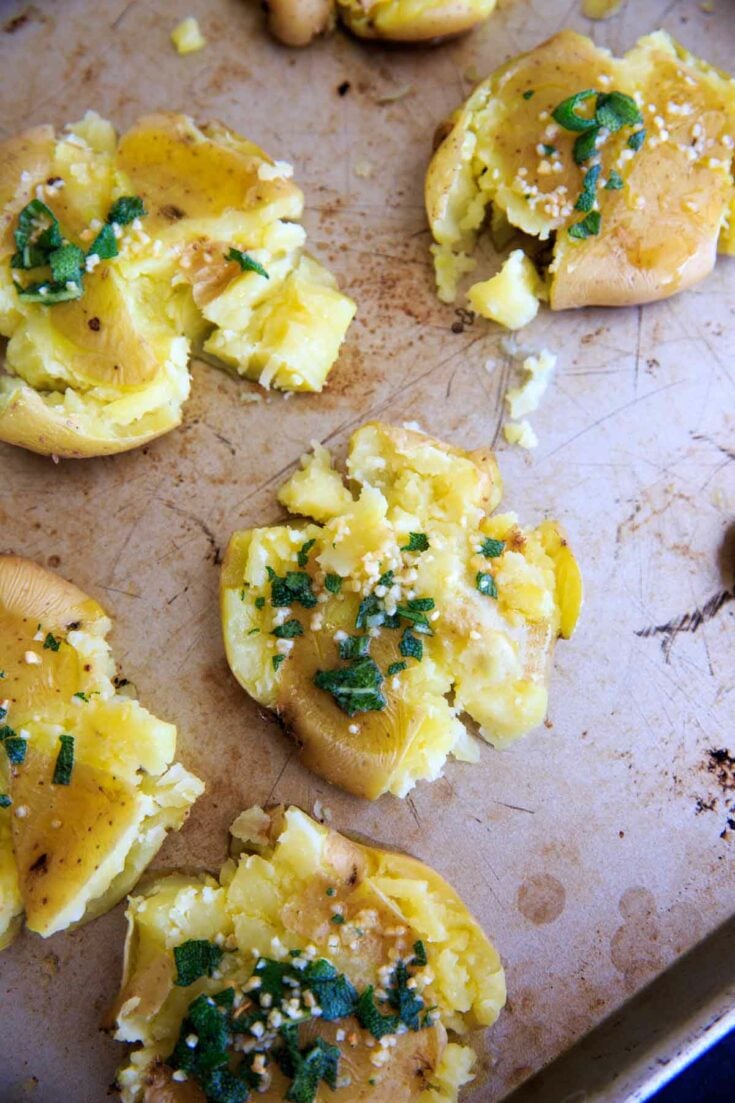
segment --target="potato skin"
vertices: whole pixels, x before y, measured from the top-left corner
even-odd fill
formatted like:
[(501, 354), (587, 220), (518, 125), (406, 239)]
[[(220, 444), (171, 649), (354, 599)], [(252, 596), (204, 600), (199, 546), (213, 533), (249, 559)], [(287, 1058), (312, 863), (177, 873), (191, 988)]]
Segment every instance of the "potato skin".
[(336, 0), (340, 18), (349, 30), (361, 38), (388, 41), (406, 45), (424, 45), (437, 44), (465, 33), (490, 16), (496, 5), (496, 0), (405, 0), (379, 0), (373, 3), (356, 0)]
[(303, 47), (309, 45), (314, 38), (328, 31), (333, 27), (335, 19), (335, 0), (267, 0), (268, 28), (273, 36), (285, 45), (293, 47)]

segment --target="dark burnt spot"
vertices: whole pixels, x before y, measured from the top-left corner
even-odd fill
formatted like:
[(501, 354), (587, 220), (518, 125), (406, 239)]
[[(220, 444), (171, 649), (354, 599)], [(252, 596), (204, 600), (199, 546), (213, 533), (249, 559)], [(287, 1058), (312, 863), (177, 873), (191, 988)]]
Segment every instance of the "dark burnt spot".
[(29, 872), (43, 874), (47, 872), (48, 866), (48, 856), (46, 853), (42, 853), (33, 863), (29, 868)]
[(20, 13), (6, 22), (3, 27), (4, 34), (12, 34), (16, 32), (29, 22), (30, 14), (28, 10)]
[(171, 221), (177, 221), (185, 217), (185, 212), (175, 205), (169, 204), (159, 208), (159, 213), (165, 218)]
[(357, 883), (358, 879), (358, 868), (356, 864), (353, 864), (351, 870), (347, 883), (351, 886), (353, 886)]
[(346, 80), (337, 85), (337, 93), (340, 97), (344, 97), (350, 90), (351, 86), (350, 81)]
[(91, 330), (98, 333), (101, 327), (101, 323), (99, 318), (95, 316), (88, 320), (88, 326)]

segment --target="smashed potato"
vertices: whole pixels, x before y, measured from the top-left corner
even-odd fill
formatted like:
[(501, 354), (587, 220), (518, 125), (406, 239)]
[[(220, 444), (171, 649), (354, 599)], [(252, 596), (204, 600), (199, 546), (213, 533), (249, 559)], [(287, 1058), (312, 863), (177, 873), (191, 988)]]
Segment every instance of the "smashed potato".
[(324, 268), (304, 252), (303, 199), (288, 164), (273, 161), (256, 146), (217, 122), (199, 126), (188, 116), (162, 113), (141, 118), (119, 141), (111, 124), (90, 113), (57, 137), (51, 127), (37, 127), (0, 145), (0, 334), (9, 338), (0, 378), (0, 439), (41, 453), (73, 457), (101, 455), (131, 449), (179, 425), (190, 385), (187, 363), (192, 346), (242, 376), (285, 390), (320, 391), (356, 309)]
[(478, 753), (460, 717), (466, 712), (476, 721), (484, 738), (502, 746), (542, 722), (547, 708), (546, 672), (553, 645), (560, 632), (571, 636), (582, 599), (581, 577), (575, 559), (554, 521), (533, 529), (520, 528), (514, 514), (491, 515), (501, 498), (500, 474), (490, 451), (465, 452), (411, 430), (370, 422), (352, 436), (347, 463), (347, 485), (331, 464), (329, 454), (319, 446), (281, 490), (278, 498), (290, 511), (317, 519), (234, 533), (230, 540), (221, 575), (221, 611), (227, 659), (239, 683), (260, 703), (273, 709), (300, 746), (303, 763), (328, 780), (370, 800), (388, 791), (403, 797), (418, 780), (439, 777), (448, 755), (475, 762)]
[(244, 854), (224, 865), (219, 878), (170, 874), (130, 900), (123, 982), (113, 1014), (117, 1039), (137, 1046), (117, 1076), (124, 1103), (216, 1103), (259, 1099), (266, 1103), (288, 1099), (309, 1103), (455, 1103), (462, 1085), (472, 1080), (475, 1054), (465, 1038), (469, 1031), (493, 1024), (505, 1001), (504, 973), (497, 953), (453, 889), (435, 872), (414, 858), (354, 842), (320, 824), (295, 807), (266, 812), (256, 807), (243, 812), (230, 829)]
[[(526, 248), (543, 275), (545, 287), (536, 298), (549, 297), (552, 310), (591, 305), (613, 306), (643, 303), (667, 297), (703, 279), (714, 266), (717, 250), (734, 251), (727, 223), (735, 192), (732, 169), (735, 123), (735, 85), (731, 79), (690, 54), (661, 30), (645, 37), (622, 59), (615, 58), (585, 37), (567, 30), (500, 68), (471, 94), (433, 157), (426, 178), (426, 198), (440, 298), (450, 303), (456, 296), (458, 279), (473, 266), (470, 253), (488, 211), (526, 236), (548, 244), (541, 249), (531, 241)], [(483, 303), (482, 284), (469, 291), (474, 308), (502, 325), (518, 311), (499, 294)], [(527, 277), (522, 291), (529, 319), (533, 313), (531, 282)]]
[(113, 907), (132, 887), (160, 847), (168, 831), (180, 828), (204, 784), (174, 761), (176, 728), (152, 716), (125, 689), (126, 683), (115, 677), (115, 666), (106, 637), (112, 625), (100, 606), (72, 585), (30, 561), (10, 556), (0, 556), (0, 875), (0, 948), (8, 944), (21, 926), (23, 911), (28, 928), (45, 936), (91, 919)]
[(383, 40), (409, 44), (438, 42), (462, 34), (486, 19), (494, 10), (497, 0), (268, 0), (269, 30), (278, 39), (288, 46), (306, 46), (316, 37), (332, 29), (338, 17), (350, 31), (362, 38)]

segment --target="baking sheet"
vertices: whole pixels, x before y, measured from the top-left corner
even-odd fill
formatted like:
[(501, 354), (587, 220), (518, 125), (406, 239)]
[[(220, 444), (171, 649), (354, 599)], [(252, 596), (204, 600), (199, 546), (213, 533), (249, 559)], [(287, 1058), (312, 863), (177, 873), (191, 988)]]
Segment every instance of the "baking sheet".
[[(678, 298), (641, 309), (539, 315), (523, 340), (558, 352), (559, 369), (534, 423), (542, 443), (532, 456), (498, 442), (502, 395), (511, 370), (494, 329), (480, 320), (454, 333), (457, 315), (434, 297), (422, 200), (423, 175), (435, 127), (471, 90), (472, 79), (565, 25), (581, 29), (617, 51), (660, 24), (716, 64), (730, 65), (735, 52), (735, 17), (729, 0), (716, 0), (710, 15), (692, 0), (640, 0), (604, 24), (582, 18), (580, 0), (509, 0), (479, 32), (439, 50), (402, 51), (367, 47), (339, 34), (297, 54), (268, 40), (258, 5), (235, 0), (41, 0), (0, 4), (0, 80), (3, 134), (40, 121), (61, 125), (93, 107), (124, 128), (143, 112), (165, 107), (224, 121), (293, 165), (306, 195), (311, 250), (330, 264), (360, 309), (326, 393), (242, 404), (243, 384), (198, 365), (183, 428), (141, 450), (112, 459), (58, 464), (0, 444), (0, 547), (54, 566), (100, 600), (116, 619), (112, 645), (145, 704), (180, 727), (179, 755), (209, 783), (183, 832), (166, 844), (155, 864), (218, 867), (225, 854), (227, 825), (245, 805), (271, 800), (326, 805), (336, 824), (409, 849), (450, 878), (495, 939), (507, 967), (510, 1004), (487, 1039), (483, 1063), (493, 1073), (466, 1096), (468, 1103), (499, 1101), (628, 1000), (735, 912), (733, 776), (708, 753), (733, 743), (733, 645), (735, 261), (722, 259), (708, 281)], [(238, 688), (224, 661), (216, 604), (219, 557), (231, 530), (280, 518), (274, 490), (314, 438), (342, 451), (350, 430), (369, 417), (417, 422), (438, 436), (472, 448), (497, 442), (509, 507), (530, 523), (550, 514), (565, 521), (586, 573), (587, 601), (578, 634), (557, 649), (548, 725), (501, 754), (486, 747), (479, 766), (450, 765), (442, 781), (419, 785), (409, 800), (368, 804), (336, 791), (299, 767), (287, 738)], [(26, 934), (0, 956), (0, 1100), (100, 1103), (123, 1049), (97, 1030), (119, 979), (123, 930), (121, 907), (91, 925), (46, 941)], [(169, 30), (186, 14), (197, 15), (209, 43), (203, 52), (181, 58), (171, 49)], [(651, 1062), (670, 1059), (673, 1043), (664, 1036)], [(377, 101), (397, 90), (407, 94), (389, 105)]]

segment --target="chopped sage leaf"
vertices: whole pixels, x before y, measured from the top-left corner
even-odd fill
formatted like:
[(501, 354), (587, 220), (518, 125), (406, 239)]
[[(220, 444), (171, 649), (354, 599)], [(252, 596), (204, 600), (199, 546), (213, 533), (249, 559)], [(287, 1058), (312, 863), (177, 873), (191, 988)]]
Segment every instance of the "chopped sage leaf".
[(600, 212), (595, 210), (586, 215), (585, 218), (570, 227), (568, 231), (569, 236), (573, 238), (583, 240), (591, 236), (595, 236), (599, 233), (601, 222), (601, 217)]
[(642, 122), (642, 116), (633, 98), (626, 94), (616, 91), (598, 94), (595, 115), (598, 124), (605, 127), (610, 133), (615, 133), (624, 126), (631, 126)]
[(279, 639), (291, 639), (302, 636), (304, 632), (303, 626), (297, 619), (293, 618), (278, 626), (272, 632), (273, 636)]
[(312, 581), (309, 575), (303, 572), (288, 571), (284, 577), (279, 577), (271, 567), (267, 567), (267, 571), (271, 584), (271, 604), (275, 607), (288, 607), (295, 603), (301, 604), (304, 608), (311, 608), (317, 604), (317, 598), (312, 589)]
[(360, 658), (368, 656), (371, 640), (370, 636), (348, 636), (347, 638), (339, 641), (339, 655), (341, 659), (348, 660)]
[(594, 116), (590, 117), (582, 116), (577, 113), (577, 108), (589, 99), (597, 94), (594, 89), (588, 89), (577, 93), (561, 102), (551, 113), (553, 118), (566, 130), (577, 132), (586, 131), (598, 125)]
[(583, 190), (575, 204), (575, 209), (584, 212), (588, 212), (592, 210), (595, 204), (597, 183), (601, 172), (601, 166), (598, 164), (590, 168), (585, 174), (583, 180)]
[(176, 971), (175, 985), (181, 987), (189, 986), (197, 980), (205, 976), (211, 976), (213, 971), (219, 966), (223, 956), (223, 950), (215, 944), (205, 939), (191, 939), (173, 948)]
[(524, 100), (528, 100), (532, 98), (535, 94), (535, 90), (528, 89), (522, 93), (522, 97)]
[(43, 649), (59, 652), (61, 641), (52, 634), (48, 632), (43, 643)]
[(70, 784), (74, 765), (74, 751), (75, 741), (73, 736), (67, 735), (60, 735), (59, 740), (61, 745), (57, 757), (51, 784), (65, 786)]
[(424, 533), (409, 532), (409, 541), (407, 545), (402, 546), (401, 550), (406, 550), (412, 552), (422, 552), (428, 549), (430, 545), (427, 535)]
[(399, 651), (405, 658), (413, 658), (420, 662), (423, 657), (423, 642), (413, 634), (411, 628), (405, 628), (399, 647)]
[(325, 587), (331, 594), (337, 594), (341, 589), (343, 580), (338, 574), (328, 573), (325, 578)]
[(480, 548), (480, 554), (487, 558), (497, 558), (503, 553), (506, 542), (492, 538), (486, 538), (483, 542)]
[(285, 660), (286, 656), (282, 654), (277, 654), (272, 657), (272, 664), (274, 671), (277, 671)]
[(352, 662), (349, 666), (327, 671), (317, 671), (313, 679), (316, 686), (330, 693), (333, 697), (337, 706), (349, 716), (361, 712), (382, 710), (387, 703), (380, 689), (383, 682), (383, 676), (377, 664), (370, 657), (363, 657)]
[(622, 176), (614, 169), (609, 172), (608, 178), (604, 186), (606, 190), (621, 190), (624, 186), (624, 182)]
[(8, 725), (4, 725), (0, 730), (0, 741), (4, 745), (8, 760), (11, 765), (22, 765), (25, 761), (27, 746), (27, 741), (21, 737)]
[(315, 545), (316, 541), (315, 539), (310, 539), (302, 545), (297, 555), (298, 566), (304, 568), (307, 564), (310, 550)]
[[(387, 676), (391, 677), (407, 669), (407, 663), (404, 661), (396, 661), (389, 665), (386, 672)], [(405, 630), (410, 633), (410, 629)], [(420, 640), (415, 642), (420, 643)]]
[(12, 800), (10, 796), (6, 794), (0, 794), (0, 808), (7, 808), (11, 806)]
[(627, 140), (627, 144), (630, 149), (637, 152), (641, 149), (645, 142), (646, 138), (646, 132), (645, 128), (642, 128), (632, 134)]
[(479, 592), (487, 596), (494, 598), (498, 597), (497, 585), (492, 574), (485, 572), (478, 572), (476, 576), (476, 587)]
[(235, 248), (231, 247), (226, 255), (226, 259), (238, 263), (243, 271), (252, 271), (267, 279), (270, 278), (268, 273), (262, 265), (246, 253)]
[(108, 224), (116, 224), (122, 226), (126, 225), (132, 222), (137, 218), (141, 218), (147, 214), (143, 201), (140, 197), (132, 196), (121, 196), (113, 204), (108, 213), (107, 220)]

